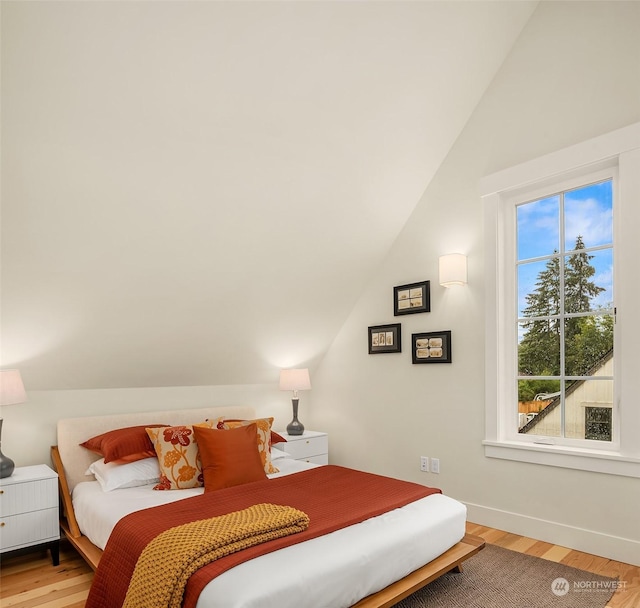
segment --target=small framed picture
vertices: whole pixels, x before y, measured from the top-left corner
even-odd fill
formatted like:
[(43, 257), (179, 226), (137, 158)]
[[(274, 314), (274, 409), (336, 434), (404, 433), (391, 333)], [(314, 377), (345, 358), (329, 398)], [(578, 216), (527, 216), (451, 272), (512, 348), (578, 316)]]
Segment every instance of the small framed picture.
[(451, 331), (446, 331), (412, 334), (412, 363), (416, 364), (429, 363), (451, 363)]
[(415, 283), (394, 287), (394, 316), (426, 312), (430, 312), (430, 281), (424, 281)]
[(397, 353), (401, 352), (401, 323), (375, 326), (368, 327), (368, 350), (369, 354), (387, 353)]

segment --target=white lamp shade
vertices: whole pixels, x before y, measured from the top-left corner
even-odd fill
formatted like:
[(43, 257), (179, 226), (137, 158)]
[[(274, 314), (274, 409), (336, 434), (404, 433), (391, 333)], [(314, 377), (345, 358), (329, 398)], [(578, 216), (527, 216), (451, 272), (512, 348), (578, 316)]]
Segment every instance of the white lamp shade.
[(439, 261), (439, 284), (445, 287), (449, 287), (459, 285), (465, 285), (467, 282), (467, 257), (463, 254), (454, 253), (440, 256)]
[(305, 369), (293, 369), (281, 370), (279, 385), (280, 390), (289, 390), (293, 391), (304, 390), (309, 390), (311, 387), (310, 378), (308, 369), (304, 368)]
[(19, 370), (0, 370), (0, 405), (8, 405), (22, 403), (26, 401), (26, 394)]

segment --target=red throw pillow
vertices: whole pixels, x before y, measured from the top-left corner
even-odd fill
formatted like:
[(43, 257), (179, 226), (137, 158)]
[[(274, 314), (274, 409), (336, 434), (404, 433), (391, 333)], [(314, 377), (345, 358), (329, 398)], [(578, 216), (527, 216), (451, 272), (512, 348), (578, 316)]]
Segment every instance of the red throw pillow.
[(271, 443), (272, 445), (277, 443), (286, 442), (287, 442), (287, 440), (279, 434), (276, 432), (272, 430), (271, 433)]
[[(283, 442), (287, 442), (287, 440), (275, 431), (271, 430), (270, 433), (270, 445)], [(224, 428), (224, 423), (229, 422), (227, 423), (246, 422), (246, 420), (240, 419), (230, 419), (224, 418), (217, 423), (217, 428), (222, 429)]]
[(105, 463), (118, 461), (123, 463), (132, 462), (146, 458), (156, 456), (154, 447), (146, 432), (145, 427), (163, 427), (168, 425), (160, 424), (154, 425), (143, 425), (112, 430), (87, 440), (79, 445), (103, 456)]
[(213, 491), (224, 488), (260, 480), (267, 479), (257, 446), (257, 424), (252, 424), (227, 430), (210, 429), (194, 426), (194, 432), (199, 448), (203, 471), (205, 492)]

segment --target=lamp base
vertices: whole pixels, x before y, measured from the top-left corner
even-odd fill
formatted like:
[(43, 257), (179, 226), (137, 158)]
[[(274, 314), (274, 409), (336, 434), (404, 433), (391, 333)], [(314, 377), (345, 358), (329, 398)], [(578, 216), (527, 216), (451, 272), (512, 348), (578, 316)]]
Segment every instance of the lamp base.
[(3, 478), (10, 477), (13, 473), (15, 465), (13, 460), (3, 455), (0, 450), (0, 479)]
[(287, 425), (286, 430), (288, 434), (293, 436), (302, 435), (304, 432), (304, 426), (298, 419), (298, 410), (299, 398), (292, 398), (293, 414), (293, 420)]
[[(14, 471), (15, 465), (13, 460), (3, 455), (0, 448), (0, 478), (10, 477)], [(0, 417), (0, 441), (1, 443), (2, 423), (3, 421)]]

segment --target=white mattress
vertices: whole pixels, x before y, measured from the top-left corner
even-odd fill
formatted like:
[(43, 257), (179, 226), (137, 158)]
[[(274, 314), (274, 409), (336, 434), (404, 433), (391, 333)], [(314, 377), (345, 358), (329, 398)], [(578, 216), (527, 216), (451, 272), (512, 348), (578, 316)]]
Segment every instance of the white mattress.
[[(440, 494), (434, 494), (403, 507), (327, 535), (288, 547), (254, 559), (235, 567), (212, 580), (202, 591), (197, 608), (300, 608), (303, 597), (305, 608), (347, 608), (366, 596), (378, 591), (432, 560), (458, 542), (465, 534), (466, 507), (458, 501)], [(97, 546), (104, 548), (111, 531), (119, 519), (130, 512), (200, 494), (203, 489), (159, 492), (148, 486), (104, 493), (97, 482), (84, 482), (77, 485), (73, 493), (74, 510), (81, 530)], [(292, 473), (314, 466), (287, 458), (276, 461), (281, 472), (270, 477)]]

